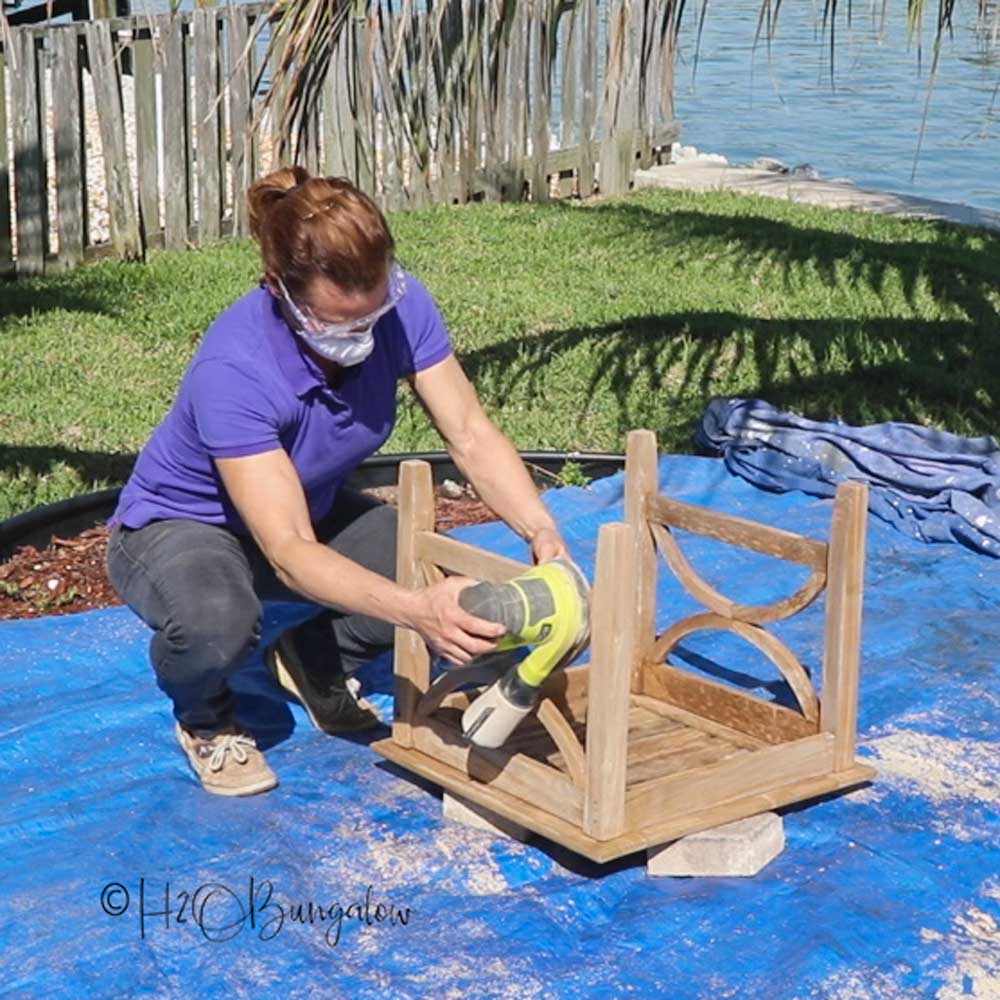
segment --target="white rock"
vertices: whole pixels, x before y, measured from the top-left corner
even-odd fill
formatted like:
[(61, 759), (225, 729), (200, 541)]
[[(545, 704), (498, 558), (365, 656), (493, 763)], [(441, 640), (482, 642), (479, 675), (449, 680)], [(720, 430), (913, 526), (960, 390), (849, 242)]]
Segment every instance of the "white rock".
[(673, 164), (684, 162), (699, 162), (714, 163), (728, 165), (728, 159), (720, 154), (700, 152), (695, 146), (685, 146), (679, 143), (672, 143), (669, 163)]
[(465, 494), (464, 488), (454, 481), (449, 479), (445, 479), (440, 488), (442, 493), (448, 498), (457, 499), (463, 497)]
[(799, 177), (811, 180), (820, 180), (820, 173), (812, 164), (804, 163), (795, 166), (790, 171), (791, 176)]
[(783, 851), (785, 843), (782, 818), (772, 811), (687, 836), (658, 848), (652, 848), (647, 851), (647, 874), (651, 876), (754, 876)]
[(758, 157), (749, 164), (750, 168), (759, 170), (763, 170), (780, 173), (785, 173), (788, 169), (786, 165), (781, 161), (777, 159), (769, 157)]

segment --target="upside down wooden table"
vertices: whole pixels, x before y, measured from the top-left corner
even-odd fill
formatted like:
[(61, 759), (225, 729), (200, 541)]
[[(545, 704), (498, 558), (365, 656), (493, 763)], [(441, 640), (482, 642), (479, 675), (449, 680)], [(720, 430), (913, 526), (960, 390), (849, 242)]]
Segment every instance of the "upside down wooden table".
[[(828, 543), (658, 495), (656, 438), (650, 431), (632, 431), (627, 447), (625, 523), (603, 524), (599, 533), (592, 604), (590, 660), (549, 677), (538, 708), (503, 747), (493, 750), (471, 746), (461, 734), (461, 713), (495, 674), (445, 673), (431, 684), (429, 650), (415, 631), (397, 629), (395, 652), (395, 715), (391, 736), (372, 745), (379, 754), (451, 792), (593, 860), (603, 862), (692, 833), (868, 781), (876, 772), (854, 760), (867, 502), (867, 486), (848, 482), (837, 488)], [(413, 588), (452, 572), (498, 583), (524, 571), (525, 565), (435, 533), (431, 471), (425, 463), (412, 461), (401, 464), (398, 579)], [(807, 583), (789, 597), (771, 605), (743, 605), (723, 595), (700, 576), (686, 558), (672, 529), (701, 534), (808, 567)], [(684, 638), (706, 629), (722, 629), (740, 636), (774, 662), (797, 701), (797, 710), (763, 700), (671, 665), (669, 655)], [(798, 614), (826, 591), (821, 698), (795, 654), (766, 625)], [(657, 636), (654, 625), (658, 554), (705, 610), (675, 623)]]

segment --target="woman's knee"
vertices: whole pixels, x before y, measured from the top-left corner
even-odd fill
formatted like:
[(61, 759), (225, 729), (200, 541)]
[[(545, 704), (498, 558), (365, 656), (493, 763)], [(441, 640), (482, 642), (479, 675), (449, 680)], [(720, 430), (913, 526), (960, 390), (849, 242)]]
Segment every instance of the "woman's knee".
[(159, 659), (158, 670), (170, 672), (177, 681), (191, 680), (195, 676), (210, 674), (226, 675), (234, 669), (256, 649), (262, 636), (262, 611), (259, 599), (250, 591), (246, 593), (213, 593), (184, 608), (177, 608), (167, 618), (154, 641), (154, 659)]

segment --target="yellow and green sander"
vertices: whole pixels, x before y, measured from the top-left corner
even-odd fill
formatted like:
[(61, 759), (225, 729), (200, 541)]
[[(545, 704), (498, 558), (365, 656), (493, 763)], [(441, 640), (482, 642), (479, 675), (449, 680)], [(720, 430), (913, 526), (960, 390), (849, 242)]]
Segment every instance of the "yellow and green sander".
[(504, 625), (506, 632), (489, 658), (525, 647), (532, 647), (527, 657), (511, 666), (464, 711), (462, 718), (463, 734), (475, 745), (491, 748), (500, 747), (538, 703), (542, 683), (555, 671), (570, 664), (586, 647), (589, 641), (590, 588), (581, 570), (569, 560), (553, 560), (541, 564), (502, 584), (481, 582), (466, 588), (459, 594), (459, 604), (472, 615)]

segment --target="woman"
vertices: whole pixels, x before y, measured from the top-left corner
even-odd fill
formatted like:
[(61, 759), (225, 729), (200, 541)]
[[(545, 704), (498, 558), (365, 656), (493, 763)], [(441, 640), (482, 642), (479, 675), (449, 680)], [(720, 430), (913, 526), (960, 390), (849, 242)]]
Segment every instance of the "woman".
[(416, 591), (395, 584), (395, 510), (342, 486), (353, 469), (382, 445), (394, 427), (397, 380), (407, 377), (459, 467), (489, 506), (529, 543), (536, 562), (568, 555), (563, 541), (515, 450), (486, 415), (454, 354), (440, 313), (425, 286), (394, 263), (394, 243), (384, 217), (372, 200), (344, 179), (312, 177), (299, 167), (279, 170), (256, 182), (248, 191), (251, 231), (260, 244), (265, 274), (261, 286), (242, 297), (212, 323), (185, 374), (173, 405), (140, 454), (113, 516), (107, 563), (110, 580), (124, 601), (154, 630), (149, 655), (160, 687), (172, 699), (177, 738), (206, 791), (242, 796), (272, 789), (278, 782), (251, 735), (234, 716), (228, 680), (261, 640), (261, 599), (305, 600), (323, 609), (306, 622), (285, 632), (264, 656), (277, 681), (302, 702), (315, 725), (330, 734), (367, 728), (379, 721), (356, 697), (351, 672), (392, 643), (394, 625), (411, 628), (449, 662), (460, 664), (493, 648), (503, 628), (463, 612), (456, 597), (469, 580), (453, 577)]

